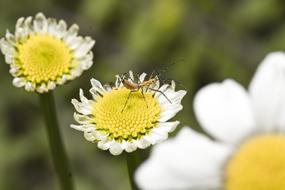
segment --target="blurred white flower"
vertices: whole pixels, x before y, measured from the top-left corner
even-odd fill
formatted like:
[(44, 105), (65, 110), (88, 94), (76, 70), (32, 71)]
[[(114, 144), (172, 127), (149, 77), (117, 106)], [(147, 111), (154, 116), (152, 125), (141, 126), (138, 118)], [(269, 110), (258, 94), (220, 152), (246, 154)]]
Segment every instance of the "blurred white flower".
[(229, 79), (221, 83), (210, 84), (199, 91), (196, 96), (194, 102), (194, 110), (199, 122), (205, 131), (213, 137), (213, 140), (186, 127), (182, 129), (176, 137), (154, 147), (150, 158), (140, 166), (136, 173), (136, 181), (141, 188), (149, 190), (170, 189), (211, 190), (215, 189), (236, 190), (279, 190), (284, 189), (285, 185), (285, 76), (285, 54), (281, 52), (276, 52), (268, 55), (260, 65), (249, 87), (248, 93), (241, 85), (234, 81)]
[[(72, 128), (83, 132), (86, 140), (97, 143), (99, 149), (109, 150), (112, 155), (120, 155), (124, 150), (127, 152), (132, 152), (139, 148), (144, 149), (152, 145), (160, 142), (168, 138), (168, 133), (173, 131), (179, 123), (178, 121), (168, 121), (182, 109), (181, 100), (187, 92), (183, 90), (175, 91), (175, 83), (160, 85), (158, 80), (150, 86), (153, 89), (159, 89), (162, 93), (153, 91), (149, 88), (143, 88), (144, 94), (139, 90), (130, 94), (130, 90), (124, 87), (119, 76), (117, 76), (116, 86), (112, 87), (108, 85), (103, 86), (98, 80), (91, 79), (92, 88), (89, 90), (93, 97), (92, 100), (88, 100), (84, 95), (80, 88), (80, 101), (72, 98), (72, 102), (77, 112), (73, 113), (75, 119), (80, 125), (71, 125)], [(144, 73), (138, 77), (141, 82), (145, 81), (146, 74)], [(133, 73), (130, 70), (130, 74), (129, 82), (134, 81)], [(169, 102), (166, 97), (172, 101)]]
[(5, 60), (10, 66), (10, 72), (14, 78), (13, 81), (13, 85), (17, 87), (22, 87), (29, 91), (35, 91), (42, 93), (52, 90), (58, 85), (60, 85), (81, 75), (82, 71), (89, 69), (93, 63), (93, 54), (91, 50), (95, 43), (95, 41), (90, 37), (84, 37), (78, 36), (79, 27), (75, 24), (68, 28), (66, 22), (62, 20), (57, 21), (55, 18), (46, 18), (43, 13), (38, 13), (35, 17), (19, 18), (16, 24), (15, 32), (13, 35), (7, 30), (5, 37), (0, 40), (0, 47), (2, 52), (5, 56)]

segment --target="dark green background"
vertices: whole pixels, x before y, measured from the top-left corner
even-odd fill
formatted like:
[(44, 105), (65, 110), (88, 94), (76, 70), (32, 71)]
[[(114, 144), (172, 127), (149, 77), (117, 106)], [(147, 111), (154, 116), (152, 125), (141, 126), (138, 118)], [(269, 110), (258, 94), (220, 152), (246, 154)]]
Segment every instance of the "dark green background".
[[(125, 190), (129, 188), (124, 155), (115, 157), (106, 152), (97, 149), (95, 144), (87, 142), (81, 133), (69, 128), (70, 123), (75, 123), (72, 116), (74, 109), (70, 102), (71, 98), (78, 98), (79, 87), (87, 91), (90, 87), (89, 79), (93, 77), (105, 83), (114, 81), (114, 75), (131, 70), (137, 73), (150, 72), (155, 69), (160, 70), (164, 79), (174, 79), (178, 83), (178, 88), (185, 89), (188, 93), (183, 101), (184, 108), (175, 118), (181, 121), (180, 127), (187, 125), (199, 129), (192, 111), (192, 99), (199, 88), (211, 82), (219, 82), (228, 77), (233, 78), (247, 87), (256, 67), (268, 52), (278, 50), (283, 50), (285, 46), (285, 1), (279, 0), (188, 0), (127, 0), (123, 1), (115, 0), (51, 0), (0, 0), (0, 33), (2, 37), (7, 29), (13, 32), (16, 21), (21, 16), (32, 16), (41, 11), (47, 16), (66, 20), (68, 24), (77, 23), (80, 27), (80, 35), (91, 35), (97, 41), (94, 49), (94, 65), (79, 78), (67, 84), (56, 89), (55, 93), (62, 133), (70, 158), (76, 184), (78, 190)], [(9, 68), (1, 54), (0, 61), (0, 172), (0, 190), (58, 190), (57, 183), (50, 158), (46, 135), (39, 107), (37, 95), (12, 86), (12, 78), (8, 72)]]

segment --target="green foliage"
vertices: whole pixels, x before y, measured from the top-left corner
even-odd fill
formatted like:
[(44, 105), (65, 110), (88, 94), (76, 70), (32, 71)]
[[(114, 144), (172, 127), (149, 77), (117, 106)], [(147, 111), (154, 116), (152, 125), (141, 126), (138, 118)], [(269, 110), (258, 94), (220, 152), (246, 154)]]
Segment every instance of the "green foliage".
[[(0, 5), (0, 33), (3, 37), (7, 27), (12, 32), (16, 21), (20, 16), (29, 16), (41, 11), (47, 15), (67, 20), (69, 24), (76, 22), (81, 28), (80, 33), (92, 36), (96, 41), (94, 52), (94, 65), (78, 79), (58, 88), (55, 93), (56, 97), (61, 128), (68, 153), (71, 159), (76, 186), (81, 190), (100, 189), (104, 190), (113, 189), (124, 190), (129, 188), (124, 156), (114, 157), (105, 152), (97, 149), (95, 145), (84, 140), (81, 134), (69, 128), (69, 124), (73, 122), (73, 107), (70, 103), (71, 98), (78, 97), (79, 88), (90, 89), (89, 79), (93, 77), (107, 83), (113, 81), (115, 75), (131, 70), (138, 72), (150, 72), (155, 69), (161, 71), (162, 78), (173, 79), (178, 83), (177, 88), (187, 89), (188, 93), (183, 101), (184, 110), (175, 117), (182, 122), (181, 127), (186, 124), (199, 129), (192, 110), (192, 101), (197, 90), (211, 82), (219, 82), (227, 78), (233, 78), (247, 87), (256, 66), (270, 50), (284, 50), (285, 38), (285, 29), (283, 24), (285, 4), (282, 0), (263, 1), (255, 0), (209, 1), (187, 0), (155, 0), (122, 1), (112, 0), (50, 1), (46, 0), (36, 1), (29, 0), (15, 1), (1, 0)], [(12, 87), (11, 78), (8, 72), (9, 68), (4, 62), (4, 56), (0, 56), (0, 72), (1, 76), (0, 113), (0, 189), (9, 190), (44, 190), (57, 189), (57, 183), (48, 152), (48, 146), (41, 115), (39, 111), (37, 95)]]

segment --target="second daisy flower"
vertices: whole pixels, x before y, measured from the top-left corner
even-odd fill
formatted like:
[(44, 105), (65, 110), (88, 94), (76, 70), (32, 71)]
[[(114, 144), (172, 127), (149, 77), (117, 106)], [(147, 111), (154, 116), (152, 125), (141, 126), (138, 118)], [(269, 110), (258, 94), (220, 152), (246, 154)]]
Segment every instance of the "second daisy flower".
[(77, 35), (79, 29), (78, 25), (74, 24), (68, 28), (66, 22), (62, 20), (58, 21), (53, 18), (46, 18), (43, 13), (38, 13), (35, 17), (19, 18), (16, 24), (15, 33), (11, 34), (8, 30), (6, 36), (0, 40), (0, 45), (2, 53), (5, 55), (5, 60), (10, 66), (10, 72), (14, 78), (12, 83), (17, 87), (23, 87), (28, 91), (35, 91), (42, 93), (52, 90), (58, 85), (60, 85), (81, 75), (82, 71), (89, 69), (93, 63), (93, 54), (91, 50), (95, 43), (95, 41), (90, 37), (82, 37)]

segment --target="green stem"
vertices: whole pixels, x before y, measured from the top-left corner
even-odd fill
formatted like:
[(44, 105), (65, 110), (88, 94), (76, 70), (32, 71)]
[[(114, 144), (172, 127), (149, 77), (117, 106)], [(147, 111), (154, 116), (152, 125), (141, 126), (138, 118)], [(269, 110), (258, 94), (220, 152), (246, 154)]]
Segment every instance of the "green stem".
[(58, 123), (57, 118), (55, 104), (53, 94), (52, 92), (48, 92), (50, 93), (39, 94), (39, 97), (42, 111), (44, 115), (49, 144), (51, 151), (52, 160), (57, 174), (59, 179), (60, 185), (62, 190), (71, 190), (75, 189), (73, 187), (72, 176), (70, 171), (68, 162), (66, 154), (61, 137)]
[(137, 190), (139, 189), (136, 184), (134, 180), (134, 175), (135, 171), (140, 163), (140, 156), (138, 151), (134, 151), (136, 152), (129, 153), (128, 152), (126, 156), (127, 158), (127, 163), (129, 178), (130, 183), (131, 187), (132, 190)]

